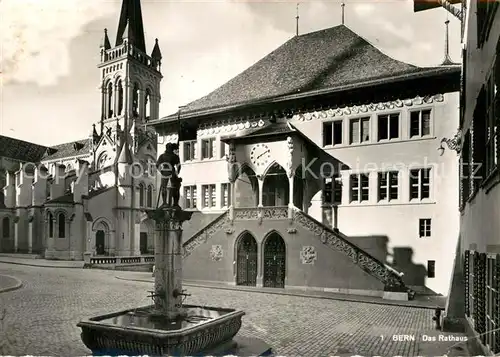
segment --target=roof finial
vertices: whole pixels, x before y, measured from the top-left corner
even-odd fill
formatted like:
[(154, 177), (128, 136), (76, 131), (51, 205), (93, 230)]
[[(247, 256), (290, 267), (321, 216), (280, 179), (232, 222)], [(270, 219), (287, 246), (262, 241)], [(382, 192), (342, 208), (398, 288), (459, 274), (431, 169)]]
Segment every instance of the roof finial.
[(449, 54), (449, 24), (448, 15), (447, 18), (445, 22), (445, 42), (444, 55), (444, 59), (442, 63), (442, 65), (450, 65), (455, 64), (452, 60)]
[(341, 8), (342, 18), (341, 16), (342, 25), (344, 25), (345, 15), (345, 4), (343, 1), (341, 4)]
[(300, 35), (299, 34), (299, 3), (297, 3), (296, 8), (296, 36)]

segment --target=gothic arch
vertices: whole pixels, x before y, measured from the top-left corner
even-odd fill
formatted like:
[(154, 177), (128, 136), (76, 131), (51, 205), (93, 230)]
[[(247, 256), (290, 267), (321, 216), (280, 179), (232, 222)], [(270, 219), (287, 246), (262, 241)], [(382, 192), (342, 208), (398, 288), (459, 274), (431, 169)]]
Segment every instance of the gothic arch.
[(106, 228), (108, 232), (113, 230), (113, 228), (110, 221), (107, 218), (103, 217), (99, 217), (93, 222), (92, 227), (92, 231), (96, 231), (101, 225), (104, 228)]
[(289, 202), (289, 180), (285, 170), (281, 165), (274, 161), (267, 167), (263, 176), (262, 191), (262, 202), (263, 206), (286, 206)]
[(148, 185), (147, 187), (146, 202), (146, 206), (149, 208), (153, 207), (154, 194), (154, 190), (153, 185)]
[(288, 245), (286, 241), (283, 237), (283, 236), (279, 231), (275, 229), (271, 229), (265, 234), (263, 239), (261, 243), (261, 247), (262, 251), (268, 239), (274, 234), (276, 234), (281, 237), (281, 238), (285, 244), (285, 247), (288, 252)]
[(234, 273), (237, 285), (256, 286), (258, 277), (259, 246), (255, 237), (250, 231), (245, 230), (234, 240)]
[(56, 217), (56, 221), (58, 234), (57, 237), (60, 238), (69, 238), (68, 235), (68, 228), (67, 230), (68, 224), (68, 215), (64, 213), (61, 209), (55, 217)]
[(146, 185), (142, 182), (140, 182), (138, 186), (139, 196), (139, 207), (144, 207), (145, 205), (146, 189)]
[(249, 230), (245, 229), (240, 233), (234, 241), (233, 249), (235, 254), (234, 256), (236, 257), (238, 245), (245, 236), (246, 235), (248, 234), (252, 236), (256, 242), (258, 242), (257, 241), (254, 234)]
[(288, 269), (288, 256), (287, 252), (289, 251), (286, 240), (283, 237), (277, 230), (272, 229), (265, 236), (261, 244), (261, 270), (263, 279), (263, 286), (266, 287), (285, 288), (286, 284)]
[(265, 169), (262, 175), (263, 179), (265, 179), (266, 175), (274, 170), (280, 170), (278, 171), (284, 170), (282, 171), (286, 173), (286, 171), (284, 167), (275, 160), (273, 160)]

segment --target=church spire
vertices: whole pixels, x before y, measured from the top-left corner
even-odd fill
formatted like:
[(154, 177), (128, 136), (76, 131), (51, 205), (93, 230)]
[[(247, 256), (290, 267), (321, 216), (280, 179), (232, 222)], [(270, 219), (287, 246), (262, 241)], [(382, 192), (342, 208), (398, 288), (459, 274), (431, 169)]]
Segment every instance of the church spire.
[(123, 44), (123, 39), (128, 39), (129, 43), (133, 45), (138, 49), (146, 53), (144, 30), (142, 16), (141, 5), (140, 0), (122, 0), (122, 4), (121, 13), (119, 21), (116, 42), (116, 46)]
[(448, 18), (445, 22), (445, 42), (444, 55), (444, 59), (442, 63), (442, 65), (450, 65), (457, 64), (453, 62), (449, 54), (449, 28), (448, 28), (450, 20), (449, 22)]
[(108, 35), (108, 31), (105, 27), (104, 31), (104, 35), (101, 44), (101, 48), (105, 49), (103, 50), (107, 50), (111, 49), (111, 46), (110, 41)]

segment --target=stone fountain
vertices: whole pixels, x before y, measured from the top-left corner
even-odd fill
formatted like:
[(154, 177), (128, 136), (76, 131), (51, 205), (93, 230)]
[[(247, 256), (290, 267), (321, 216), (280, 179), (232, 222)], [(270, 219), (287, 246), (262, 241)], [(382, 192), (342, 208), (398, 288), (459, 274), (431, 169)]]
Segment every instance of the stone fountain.
[(161, 192), (164, 204), (154, 210), (144, 211), (148, 216), (156, 222), (155, 253), (155, 284), (150, 296), (155, 304), (127, 310), (120, 311), (83, 320), (76, 325), (82, 329), (81, 339), (94, 355), (140, 355), (163, 356), (222, 355), (272, 355), (271, 348), (261, 340), (235, 337), (242, 324), (243, 311), (213, 307), (188, 305), (183, 303), (189, 295), (182, 288), (183, 249), (182, 244), (182, 223), (191, 219), (192, 212), (184, 211), (178, 206), (179, 188), (181, 179), (177, 176), (178, 184), (172, 179), (163, 180)]

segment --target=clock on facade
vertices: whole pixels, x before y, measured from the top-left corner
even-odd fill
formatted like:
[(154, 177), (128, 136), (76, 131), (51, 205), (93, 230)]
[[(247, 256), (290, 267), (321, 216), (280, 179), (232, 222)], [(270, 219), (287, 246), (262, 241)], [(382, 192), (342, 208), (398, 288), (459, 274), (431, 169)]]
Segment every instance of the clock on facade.
[(251, 161), (254, 165), (258, 167), (266, 165), (269, 161), (271, 156), (270, 155), (270, 151), (269, 147), (265, 144), (260, 143), (262, 144), (257, 144), (251, 149), (250, 156)]

